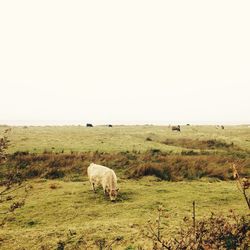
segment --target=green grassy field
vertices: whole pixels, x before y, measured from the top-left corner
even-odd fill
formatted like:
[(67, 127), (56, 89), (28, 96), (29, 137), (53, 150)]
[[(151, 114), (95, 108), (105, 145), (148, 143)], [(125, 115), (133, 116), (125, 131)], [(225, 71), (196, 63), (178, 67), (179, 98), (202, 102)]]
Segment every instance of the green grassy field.
[[(91, 190), (90, 185), (83, 170), (90, 159), (86, 159), (83, 167), (78, 158), (79, 170), (76, 178), (67, 178), (71, 174), (67, 172), (65, 177), (52, 180), (41, 178), (31, 178), (27, 181), (32, 187), (26, 200), (25, 206), (16, 210), (14, 215), (9, 216), (7, 223), (0, 230), (0, 249), (58, 249), (59, 240), (65, 243), (65, 249), (98, 249), (94, 241), (104, 238), (111, 242), (116, 237), (121, 236), (122, 240), (115, 245), (113, 249), (137, 249), (138, 246), (142, 246), (146, 249), (152, 249), (152, 242), (142, 237), (142, 231), (149, 219), (156, 219), (158, 206), (162, 204), (170, 218), (164, 219), (164, 230), (166, 235), (173, 235), (183, 222), (185, 216), (192, 217), (192, 201), (195, 200), (197, 204), (197, 219), (209, 215), (213, 212), (226, 214), (231, 209), (240, 214), (247, 214), (248, 210), (243, 198), (239, 192), (234, 181), (220, 181), (216, 178), (203, 178), (192, 181), (185, 180), (176, 182), (163, 181), (153, 176), (148, 176), (137, 179), (128, 179), (124, 171), (130, 167), (131, 162), (126, 163), (126, 169), (119, 167), (117, 171), (120, 192), (117, 202), (113, 203), (103, 196), (102, 189), (95, 195)], [(184, 126), (181, 133), (171, 131), (170, 127), (158, 126), (119, 126), (111, 128), (101, 126), (92, 128), (87, 128), (79, 126), (59, 127), (51, 127), (13, 127), (9, 135), (10, 143), (9, 154), (19, 151), (28, 151), (38, 155), (46, 151), (51, 152), (54, 161), (53, 153), (60, 152), (66, 153), (75, 152), (91, 152), (83, 157), (90, 157), (92, 152), (98, 151), (108, 153), (104, 161), (108, 163), (111, 156), (118, 157), (120, 152), (131, 151), (145, 152), (149, 150), (159, 149), (172, 155), (176, 154), (185, 159), (190, 156), (181, 155), (182, 150), (193, 150), (198, 152), (202, 155), (204, 151), (211, 152), (215, 155), (223, 154), (224, 160), (235, 151), (244, 153), (245, 166), (249, 168), (248, 157), (250, 146), (250, 129), (246, 126), (226, 126), (224, 130), (218, 129), (213, 126)], [(215, 140), (221, 142), (212, 147), (199, 141)], [(12, 201), (1, 205), (0, 213), (4, 211)], [(22, 196), (23, 190), (19, 190), (14, 198), (18, 200)], [(6, 128), (0, 126), (0, 134)], [(168, 139), (169, 144), (162, 143)], [(153, 160), (159, 160), (154, 156), (152, 155)], [(124, 154), (125, 159), (130, 154)], [(33, 165), (39, 164), (35, 161)], [(200, 150), (200, 146), (205, 148)]]
[[(192, 216), (192, 201), (196, 199), (197, 205), (197, 219), (204, 215), (209, 216), (210, 212), (223, 213), (228, 213), (229, 209), (234, 209), (238, 214), (243, 214), (247, 213), (247, 208), (242, 197), (240, 195), (234, 182), (210, 182), (206, 181), (178, 182), (167, 182), (163, 181), (159, 182), (155, 178), (147, 177), (139, 181), (119, 179), (119, 184), (121, 192), (116, 203), (111, 202), (103, 196), (102, 189), (95, 195), (91, 189), (89, 183), (85, 178), (83, 182), (74, 182), (35, 180), (30, 182), (33, 187), (24, 207), (16, 211), (16, 215), (11, 217), (5, 227), (0, 230), (1, 244), (1, 249), (56, 249), (57, 245), (60, 240), (65, 241), (70, 240), (65, 249), (71, 249), (78, 246), (82, 249), (99, 249), (95, 245), (95, 240), (105, 238), (110, 241), (118, 236), (122, 236), (123, 240), (113, 248), (116, 249), (124, 249), (129, 246), (133, 246), (136, 250), (137, 245), (144, 246), (146, 250), (152, 248), (151, 242), (144, 239), (141, 232), (147, 223), (148, 219), (156, 219), (158, 206), (163, 205), (170, 217), (164, 221), (166, 234), (168, 235), (172, 233), (183, 223), (182, 219), (186, 216)], [(51, 184), (56, 184), (58, 188), (54, 189), (50, 188)], [(74, 232), (74, 236), (69, 236), (70, 231)], [(82, 238), (85, 242), (80, 242)]]
[[(143, 151), (154, 148), (164, 151), (180, 152), (184, 147), (163, 144), (162, 142), (167, 139), (176, 139), (209, 140), (214, 139), (228, 143), (233, 143), (243, 149), (250, 149), (250, 128), (247, 126), (226, 126), (224, 130), (218, 129), (214, 126), (182, 126), (181, 133), (172, 131), (168, 126), (115, 126), (111, 128), (100, 126), (89, 128), (81, 126), (57, 126), (35, 127), (31, 126), (29, 127), (12, 127), (9, 138), (11, 142), (9, 152), (21, 151), (42, 152), (45, 150), (57, 152), (64, 150), (64, 152), (77, 151), (77, 152), (96, 151), (111, 152), (130, 151), (134, 150)], [(0, 133), (6, 128), (0, 126)], [(152, 141), (146, 141), (146, 138), (150, 138)]]

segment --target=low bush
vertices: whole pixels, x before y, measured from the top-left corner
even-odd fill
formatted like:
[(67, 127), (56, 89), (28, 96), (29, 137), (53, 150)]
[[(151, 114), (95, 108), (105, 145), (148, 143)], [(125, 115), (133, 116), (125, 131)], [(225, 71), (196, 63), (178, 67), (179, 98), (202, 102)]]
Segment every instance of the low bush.
[(229, 214), (225, 216), (212, 214), (210, 217), (195, 221), (195, 216), (192, 220), (186, 217), (184, 219), (184, 225), (181, 226), (174, 237), (167, 237), (163, 231), (164, 229), (163, 222), (164, 218), (168, 218), (163, 208), (159, 206), (158, 213), (158, 218), (154, 221), (150, 220), (142, 232), (145, 237), (151, 239), (153, 243), (152, 250), (161, 250), (165, 249), (172, 250), (182, 250), (186, 249), (195, 250), (216, 249), (227, 250), (239, 249), (246, 250), (250, 248), (250, 220), (246, 217), (237, 215), (231, 210)]

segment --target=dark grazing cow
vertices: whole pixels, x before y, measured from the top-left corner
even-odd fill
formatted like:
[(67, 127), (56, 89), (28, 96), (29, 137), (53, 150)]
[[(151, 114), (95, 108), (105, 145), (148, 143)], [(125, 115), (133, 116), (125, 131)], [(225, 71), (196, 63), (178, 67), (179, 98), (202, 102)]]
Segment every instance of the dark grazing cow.
[(177, 131), (181, 132), (180, 125), (176, 126), (172, 126), (171, 130), (172, 128), (172, 131)]
[(90, 123), (88, 123), (87, 122), (86, 127), (92, 127), (94, 126)]
[(8, 129), (5, 129), (4, 133), (8, 133), (11, 132), (12, 129), (10, 128), (6, 128)]
[(108, 126), (109, 127), (113, 127), (110, 123)]

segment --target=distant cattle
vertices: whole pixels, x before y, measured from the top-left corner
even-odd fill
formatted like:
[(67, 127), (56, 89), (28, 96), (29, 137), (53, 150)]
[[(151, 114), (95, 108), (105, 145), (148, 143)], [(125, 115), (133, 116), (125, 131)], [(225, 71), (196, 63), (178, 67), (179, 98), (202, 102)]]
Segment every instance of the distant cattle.
[(190, 126), (190, 124), (186, 124), (186, 126)]
[(96, 192), (96, 188), (101, 185), (103, 189), (105, 195), (109, 195), (111, 201), (112, 201), (116, 200), (118, 192), (117, 183), (117, 178), (115, 172), (111, 169), (107, 167), (91, 163), (87, 170), (88, 177), (92, 188), (94, 192)]
[(219, 128), (224, 129), (225, 127), (223, 125), (219, 126), (221, 125), (216, 125), (216, 129), (221, 129)]
[(10, 133), (12, 129), (10, 128), (6, 128), (8, 129), (5, 129), (4, 133)]
[(94, 126), (90, 123), (88, 123), (87, 122), (86, 127), (92, 127)]
[(110, 123), (108, 126), (109, 127), (113, 127)]
[(171, 127), (172, 131), (177, 131), (181, 132), (180, 125), (176, 126), (173, 126)]

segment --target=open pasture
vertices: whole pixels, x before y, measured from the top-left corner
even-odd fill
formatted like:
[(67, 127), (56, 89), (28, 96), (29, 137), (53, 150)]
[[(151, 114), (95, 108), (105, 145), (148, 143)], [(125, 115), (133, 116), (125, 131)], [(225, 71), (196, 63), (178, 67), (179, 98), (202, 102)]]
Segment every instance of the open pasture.
[[(6, 224), (0, 228), (0, 249), (7, 249), (98, 249), (97, 242), (104, 238), (109, 242), (118, 237), (120, 241), (115, 244), (113, 249), (138, 249), (138, 245), (146, 249), (152, 249), (152, 242), (143, 237), (142, 232), (149, 219), (155, 220), (157, 215), (157, 208), (162, 205), (169, 216), (163, 221), (165, 234), (171, 236), (183, 223), (183, 217), (192, 217), (192, 200), (197, 202), (197, 219), (208, 216), (213, 212), (217, 214), (226, 213), (232, 208), (237, 214), (246, 214), (248, 210), (243, 198), (240, 194), (234, 181), (230, 180), (230, 164), (234, 161), (243, 165), (242, 173), (249, 173), (250, 128), (246, 126), (226, 126), (224, 130), (218, 129), (214, 126), (181, 126), (181, 132), (173, 131), (167, 126), (144, 126), (115, 126), (111, 128), (103, 126), (88, 128), (81, 126), (12, 127), (8, 136), (10, 143), (7, 162), (1, 169), (1, 176), (11, 167), (18, 168), (27, 179), (27, 183), (32, 187), (25, 201), (25, 206), (18, 209), (8, 217)], [(110, 202), (105, 196), (100, 188), (95, 195), (92, 191), (86, 175), (86, 168), (92, 160), (105, 165), (114, 169), (117, 173), (120, 192), (116, 202)], [(0, 213), (4, 212), (12, 202), (11, 198), (7, 203), (1, 204)], [(12, 198), (17, 200), (23, 196), (23, 190), (19, 189)], [(164, 179), (165, 170), (170, 172), (172, 177)], [(6, 127), (0, 126), (0, 134)]]
[(145, 177), (139, 181), (133, 180), (119, 179), (119, 186), (121, 190), (116, 203), (111, 202), (103, 196), (102, 189), (95, 194), (91, 190), (89, 182), (85, 178), (80, 182), (67, 182), (60, 180), (34, 180), (29, 182), (33, 187), (24, 207), (17, 210), (15, 216), (11, 216), (7, 224), (0, 231), (1, 243), (1, 249), (57, 249), (60, 241), (67, 242), (64, 249), (99, 249), (94, 241), (104, 238), (110, 242), (117, 237), (122, 237), (122, 240), (115, 245), (113, 249), (125, 249), (130, 246), (134, 249), (141, 245), (146, 249), (151, 249), (152, 245), (150, 241), (146, 241), (141, 232), (145, 227), (149, 219), (156, 219), (158, 206), (162, 204), (170, 218), (164, 219), (165, 233), (169, 235), (173, 234), (179, 226), (183, 224), (183, 217), (192, 217), (192, 201), (197, 200), (197, 218), (208, 216), (213, 212), (218, 213), (228, 213), (230, 209), (234, 209), (236, 213), (243, 214), (248, 212), (243, 199), (240, 195), (234, 182), (211, 182), (207, 181), (175, 182), (160, 181), (151, 177)]
[[(193, 148), (197, 150), (197, 141), (217, 140), (228, 145), (232, 143), (243, 150), (250, 150), (250, 129), (247, 125), (241, 126), (225, 126), (224, 130), (215, 126), (181, 126), (181, 132), (171, 130), (170, 126), (161, 126), (146, 125), (142, 126), (114, 126), (110, 128), (106, 126), (97, 126), (90, 128), (83, 126), (26, 126), (12, 127), (9, 137), (11, 144), (9, 148), (9, 152), (22, 151), (26, 151), (40, 153), (46, 150), (56, 152), (83, 152), (90, 151), (113, 152), (130, 151), (134, 150), (139, 151), (144, 151), (152, 149), (157, 149), (174, 153), (178, 153), (187, 148), (191, 149)], [(6, 127), (0, 126), (0, 134)], [(211, 147), (202, 147), (202, 149), (211, 149)], [(223, 147), (219, 147), (215, 150), (223, 150)], [(165, 143), (168, 138), (169, 143)]]

